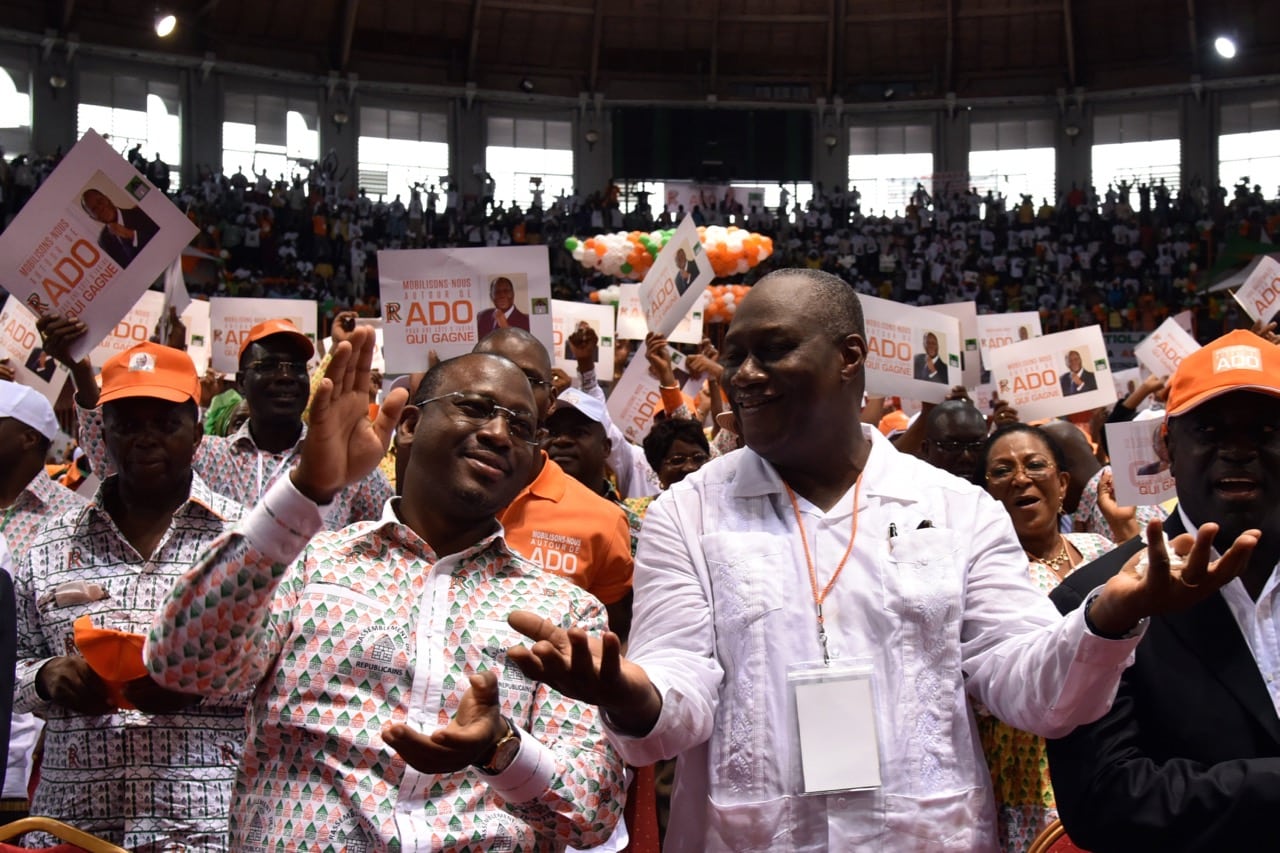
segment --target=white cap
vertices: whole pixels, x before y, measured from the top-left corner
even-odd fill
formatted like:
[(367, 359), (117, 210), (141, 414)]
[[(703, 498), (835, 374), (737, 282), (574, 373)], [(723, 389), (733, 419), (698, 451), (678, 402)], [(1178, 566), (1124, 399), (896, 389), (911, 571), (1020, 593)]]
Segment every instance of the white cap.
[(605, 424), (607, 416), (605, 406), (600, 400), (573, 387), (566, 389), (557, 396), (555, 406), (556, 410), (567, 407), (575, 408), (589, 419), (598, 423)]
[(51, 441), (58, 434), (59, 428), (53, 408), (46, 398), (32, 388), (12, 382), (0, 380), (0, 417), (8, 417), (16, 419), (39, 432)]

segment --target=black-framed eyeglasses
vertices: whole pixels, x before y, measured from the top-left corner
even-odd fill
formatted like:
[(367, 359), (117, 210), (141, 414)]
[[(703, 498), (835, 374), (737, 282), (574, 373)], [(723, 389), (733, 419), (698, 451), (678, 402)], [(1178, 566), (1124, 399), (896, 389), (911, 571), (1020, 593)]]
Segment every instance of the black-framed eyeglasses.
[(974, 441), (932, 441), (933, 446), (942, 452), (951, 453), (962, 453), (966, 451), (975, 452), (980, 452), (985, 444), (985, 440), (976, 440)]
[(461, 420), (477, 427), (485, 426), (499, 416), (505, 417), (509, 432), (513, 437), (530, 445), (538, 446), (545, 438), (545, 430), (540, 429), (531, 413), (516, 411), (498, 404), (493, 400), (485, 396), (461, 391), (454, 391), (431, 398), (415, 404), (419, 409), (437, 401), (448, 400)]
[(1055, 464), (1049, 460), (1038, 458), (1033, 458), (1024, 463), (1019, 462), (1014, 464), (998, 463), (990, 468), (986, 473), (986, 480), (993, 485), (1005, 485), (1011, 483), (1020, 469), (1031, 481), (1044, 481), (1052, 478), (1057, 472)]
[(282, 374), (292, 376), (307, 376), (307, 361), (295, 361), (272, 359), (261, 359), (249, 363), (243, 368), (263, 375)]

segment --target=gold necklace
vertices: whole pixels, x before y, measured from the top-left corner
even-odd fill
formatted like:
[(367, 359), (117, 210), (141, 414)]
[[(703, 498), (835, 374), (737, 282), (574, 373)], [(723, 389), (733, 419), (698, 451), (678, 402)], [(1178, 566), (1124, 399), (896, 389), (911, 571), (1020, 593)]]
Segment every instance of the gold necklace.
[(1059, 573), (1059, 566), (1065, 564), (1070, 565), (1070, 555), (1067, 546), (1066, 540), (1060, 536), (1061, 550), (1056, 556), (1047, 559), (1039, 557), (1024, 549), (1024, 551), (1033, 562), (1040, 563), (1056, 573)]

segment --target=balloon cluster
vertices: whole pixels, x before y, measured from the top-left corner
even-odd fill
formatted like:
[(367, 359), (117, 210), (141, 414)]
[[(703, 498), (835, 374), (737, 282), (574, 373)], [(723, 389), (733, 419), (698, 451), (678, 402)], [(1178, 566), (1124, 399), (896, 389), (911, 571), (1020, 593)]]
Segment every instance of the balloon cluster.
[[(637, 231), (602, 234), (582, 240), (572, 236), (566, 239), (565, 247), (583, 267), (624, 279), (641, 280), (648, 271), (661, 250), (674, 234), (674, 228), (645, 233)], [(769, 237), (735, 227), (710, 226), (697, 228), (705, 255), (717, 277), (725, 277), (746, 272), (770, 256), (773, 251), (772, 241)]]
[(748, 285), (715, 285), (708, 288), (707, 293), (708, 298), (704, 314), (704, 321), (715, 323), (727, 323), (731, 321), (738, 305), (750, 289)]

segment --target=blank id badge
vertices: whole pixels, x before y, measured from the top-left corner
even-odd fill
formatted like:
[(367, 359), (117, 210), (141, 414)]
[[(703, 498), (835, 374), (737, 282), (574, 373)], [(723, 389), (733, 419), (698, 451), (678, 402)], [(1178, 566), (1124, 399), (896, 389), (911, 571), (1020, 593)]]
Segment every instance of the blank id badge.
[(795, 794), (815, 795), (844, 791), (873, 790), (881, 786), (878, 732), (873, 691), (873, 666), (868, 658), (792, 664), (787, 673), (793, 720), (800, 756), (800, 779), (796, 780)]

